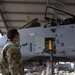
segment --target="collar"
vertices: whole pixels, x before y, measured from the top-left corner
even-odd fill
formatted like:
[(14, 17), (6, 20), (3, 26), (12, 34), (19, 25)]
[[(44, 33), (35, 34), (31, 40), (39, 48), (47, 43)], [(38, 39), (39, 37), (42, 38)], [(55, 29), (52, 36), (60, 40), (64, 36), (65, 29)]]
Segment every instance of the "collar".
[(7, 39), (6, 44), (9, 43), (11, 43), (16, 44), (14, 43), (9, 39)]
[(11, 44), (15, 44), (15, 47), (16, 45), (19, 49), (21, 48), (17, 46), (16, 43), (13, 42), (9, 39), (7, 39), (6, 44), (11, 43)]

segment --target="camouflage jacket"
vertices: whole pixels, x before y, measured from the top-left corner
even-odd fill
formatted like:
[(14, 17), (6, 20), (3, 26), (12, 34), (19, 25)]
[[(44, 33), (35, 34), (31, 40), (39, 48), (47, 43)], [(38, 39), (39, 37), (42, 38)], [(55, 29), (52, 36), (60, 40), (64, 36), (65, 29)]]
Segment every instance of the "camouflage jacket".
[[(13, 74), (10, 75), (18, 75), (17, 73), (18, 71), (19, 75), (25, 75), (22, 73), (24, 73), (23, 62), (22, 61), (20, 49), (15, 45), (17, 44), (15, 44), (9, 40), (10, 41), (7, 41), (6, 45), (5, 45), (1, 54), (2, 62), (3, 68), (6, 69), (11, 70), (9, 71)], [(14, 73), (15, 73), (16, 74), (14, 74)]]

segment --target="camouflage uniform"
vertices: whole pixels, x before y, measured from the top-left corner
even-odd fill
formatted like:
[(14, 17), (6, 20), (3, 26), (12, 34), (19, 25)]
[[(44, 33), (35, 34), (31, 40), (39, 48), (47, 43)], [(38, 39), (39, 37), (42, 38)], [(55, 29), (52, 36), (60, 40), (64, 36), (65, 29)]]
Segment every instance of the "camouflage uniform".
[(1, 56), (2, 60), (1, 58), (2, 62), (2, 74), (5, 75), (24, 75), (24, 70), (23, 63), (21, 57), (20, 49), (16, 46), (17, 45), (10, 41), (7, 41), (7, 43), (3, 49), (2, 54), (1, 52)]

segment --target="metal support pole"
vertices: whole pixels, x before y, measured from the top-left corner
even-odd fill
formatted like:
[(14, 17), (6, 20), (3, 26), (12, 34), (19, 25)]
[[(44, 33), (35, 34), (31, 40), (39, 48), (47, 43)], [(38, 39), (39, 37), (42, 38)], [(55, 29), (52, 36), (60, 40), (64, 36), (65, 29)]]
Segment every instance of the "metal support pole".
[(51, 65), (51, 75), (53, 75), (54, 71), (53, 65), (53, 61), (52, 57), (53, 55), (53, 51), (50, 51), (50, 59), (51, 63), (50, 61)]
[(52, 59), (53, 53), (53, 51), (50, 51), (50, 59), (46, 64), (47, 66), (46, 71), (46, 75), (54, 75), (53, 63)]

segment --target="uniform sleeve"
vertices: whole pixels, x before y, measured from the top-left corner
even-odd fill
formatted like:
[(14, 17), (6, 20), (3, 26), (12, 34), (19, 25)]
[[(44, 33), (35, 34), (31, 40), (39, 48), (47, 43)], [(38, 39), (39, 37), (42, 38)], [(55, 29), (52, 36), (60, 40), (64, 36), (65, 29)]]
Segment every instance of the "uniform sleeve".
[(13, 46), (14, 47), (11, 46), (7, 51), (7, 60), (10, 65), (13, 65), (17, 63), (21, 60), (21, 54), (17, 47)]
[(23, 62), (21, 60), (21, 54), (19, 50), (18, 51), (17, 47), (13, 46), (14, 47), (10, 47), (7, 51), (7, 60), (9, 64), (9, 69), (11, 73), (11, 75), (17, 75), (17, 73), (20, 75), (24, 75), (24, 73)]

